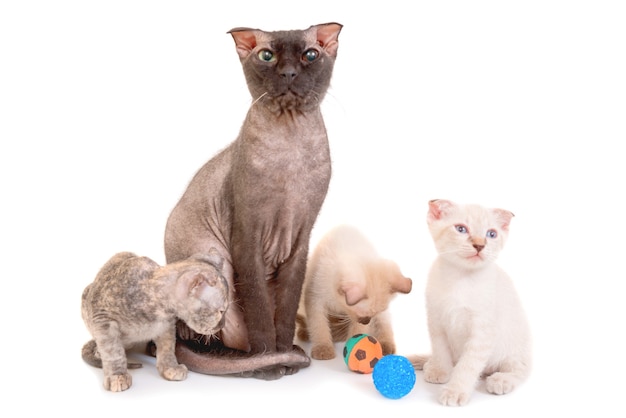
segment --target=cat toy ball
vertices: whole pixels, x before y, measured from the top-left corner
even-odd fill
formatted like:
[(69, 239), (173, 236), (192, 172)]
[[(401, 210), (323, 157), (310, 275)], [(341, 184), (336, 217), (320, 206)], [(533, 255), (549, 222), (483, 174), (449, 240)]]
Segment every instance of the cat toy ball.
[(407, 358), (399, 355), (386, 355), (379, 360), (374, 367), (372, 375), (374, 385), (379, 392), (384, 396), (391, 399), (399, 399), (405, 396), (413, 389), (416, 379), (415, 371), (413, 366)]
[(356, 334), (346, 341), (343, 351), (344, 360), (349, 369), (354, 372), (362, 374), (371, 374), (377, 362), (383, 357), (382, 350), (382, 346), (378, 340), (372, 336), (365, 334)]

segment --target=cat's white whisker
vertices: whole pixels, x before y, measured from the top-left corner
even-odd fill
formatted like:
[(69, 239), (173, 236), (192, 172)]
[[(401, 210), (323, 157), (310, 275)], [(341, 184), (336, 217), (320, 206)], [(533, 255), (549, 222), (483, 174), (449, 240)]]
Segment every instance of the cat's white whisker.
[(256, 99), (252, 102), (251, 107), (255, 105), (255, 104), (265, 96), (269, 93), (267, 92), (265, 92), (262, 94)]

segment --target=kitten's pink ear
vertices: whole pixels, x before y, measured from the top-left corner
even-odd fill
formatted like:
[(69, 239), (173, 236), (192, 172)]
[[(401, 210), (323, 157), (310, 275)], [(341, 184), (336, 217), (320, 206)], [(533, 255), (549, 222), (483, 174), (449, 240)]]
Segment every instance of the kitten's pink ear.
[(395, 277), (393, 282), (392, 283), (392, 290), (395, 292), (399, 292), (405, 294), (409, 294), (412, 289), (412, 280), (403, 276), (397, 276), (399, 277)]
[(312, 26), (309, 30), (313, 29), (317, 30), (317, 40), (319, 44), (330, 56), (335, 57), (337, 56), (338, 44), (338, 37), (341, 30), (343, 26), (340, 24), (332, 22), (334, 23), (329, 23)]
[(451, 201), (439, 199), (429, 201), (429, 209), (427, 217), (428, 222), (429, 222), (441, 219), (454, 204)]
[(353, 283), (343, 283), (339, 291), (344, 295), (347, 306), (352, 306), (356, 304), (365, 298), (365, 293), (361, 286), (359, 286)]
[(202, 274), (193, 272), (187, 272), (182, 275), (179, 279), (177, 283), (176, 290), (179, 298), (185, 298), (192, 295), (199, 296), (204, 289), (208, 284)]
[(495, 209), (493, 210), (500, 224), (501, 229), (505, 231), (509, 231), (509, 226), (511, 221), (514, 216), (515, 215), (511, 212), (503, 209)]
[(247, 28), (234, 28), (228, 32), (233, 36), (236, 46), (236, 50), (241, 59), (245, 59), (256, 46), (257, 42), (256, 35), (259, 30)]

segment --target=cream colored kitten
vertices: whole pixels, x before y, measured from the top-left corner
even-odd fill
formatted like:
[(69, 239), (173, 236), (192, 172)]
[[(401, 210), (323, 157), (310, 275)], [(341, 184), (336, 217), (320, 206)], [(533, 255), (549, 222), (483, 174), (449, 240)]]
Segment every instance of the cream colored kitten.
[(371, 243), (356, 229), (350, 226), (342, 225), (328, 232), (320, 241), (313, 252), (308, 263), (298, 317), (298, 339), (312, 342), (311, 357), (322, 360), (335, 358), (334, 342), (345, 341), (353, 335), (363, 333), (371, 335), (381, 342), (384, 355), (394, 353), (396, 348), (388, 310), (389, 303), (397, 293), (409, 293), (412, 286), (411, 279), (404, 277), (396, 263), (380, 257)]
[(511, 279), (495, 262), (506, 241), (513, 213), (500, 209), (489, 209), (476, 205), (459, 205), (446, 200), (434, 200), (429, 203), (427, 222), (438, 253), (430, 271), (426, 288), (426, 304), (432, 356), (409, 356), (416, 369), (424, 369), (424, 379), (431, 383), (445, 383), (438, 400), (444, 405), (459, 406), (467, 403), (479, 379), (485, 376), (487, 391), (494, 394), (507, 394), (528, 377), (531, 366), (531, 337), (525, 314)]

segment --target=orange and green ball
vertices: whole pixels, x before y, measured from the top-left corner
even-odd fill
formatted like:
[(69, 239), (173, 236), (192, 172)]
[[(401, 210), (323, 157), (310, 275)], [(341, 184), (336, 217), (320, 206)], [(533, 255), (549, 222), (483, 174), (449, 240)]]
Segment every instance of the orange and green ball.
[(344, 360), (349, 370), (362, 374), (372, 374), (375, 364), (383, 357), (382, 346), (378, 340), (372, 336), (365, 334), (357, 334), (347, 340), (343, 350)]

